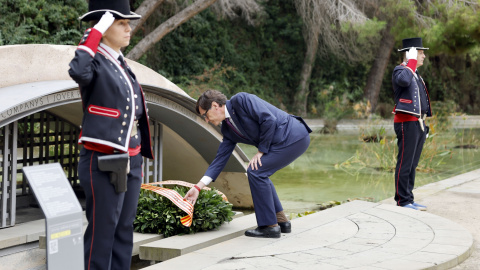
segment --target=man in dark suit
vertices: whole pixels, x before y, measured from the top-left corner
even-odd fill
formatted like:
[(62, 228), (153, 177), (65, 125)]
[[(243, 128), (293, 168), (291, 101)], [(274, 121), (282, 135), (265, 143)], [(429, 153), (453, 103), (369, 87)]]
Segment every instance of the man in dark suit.
[(185, 196), (188, 201), (195, 203), (201, 189), (216, 179), (225, 166), (237, 143), (243, 143), (256, 146), (258, 151), (248, 164), (247, 173), (255, 210), (258, 227), (253, 230), (247, 230), (244, 235), (254, 237), (280, 238), (281, 232), (286, 233), (291, 232), (291, 225), (285, 215), (274, 186), (269, 177), (278, 170), (286, 166), (292, 162), (306, 151), (310, 142), (309, 134), (311, 130), (301, 118), (288, 114), (254, 95), (246, 93), (238, 93), (229, 100), (221, 92), (214, 90), (208, 90), (199, 97), (196, 106), (196, 110), (206, 122), (217, 126), (221, 124), (221, 131), (223, 135), (223, 140), (219, 147), (215, 158), (208, 168), (204, 176)]

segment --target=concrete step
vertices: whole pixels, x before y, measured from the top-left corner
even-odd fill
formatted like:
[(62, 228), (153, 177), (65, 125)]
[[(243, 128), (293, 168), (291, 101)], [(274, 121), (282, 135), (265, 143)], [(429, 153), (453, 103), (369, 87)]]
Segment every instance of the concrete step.
[(205, 232), (199, 232), (195, 234), (183, 235), (174, 236), (157, 241), (141, 245), (139, 257), (143, 260), (160, 261), (164, 261), (201, 249), (244, 235), (244, 231), (256, 227), (256, 219), (254, 214), (248, 215), (236, 218), (229, 223), (223, 225), (217, 230)]
[[(162, 235), (156, 234), (142, 233), (134, 232), (133, 237), (133, 242), (134, 244), (132, 252), (132, 256), (136, 256), (139, 255), (139, 248), (140, 246), (145, 244), (163, 239), (165, 237)], [(44, 231), (37, 236), (38, 237), (39, 245), (38, 249), (45, 249), (46, 247), (46, 239)], [(235, 221), (235, 219), (244, 215), (242, 212), (235, 212), (234, 219)], [(84, 222), (84, 232), (86, 228), (86, 219)]]

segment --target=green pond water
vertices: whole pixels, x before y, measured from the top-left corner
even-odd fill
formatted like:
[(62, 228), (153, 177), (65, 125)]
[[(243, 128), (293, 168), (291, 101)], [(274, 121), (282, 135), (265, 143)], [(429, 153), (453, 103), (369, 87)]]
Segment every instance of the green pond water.
[[(358, 170), (348, 169), (339, 169), (337, 165), (342, 163), (355, 155), (357, 151), (363, 151), (368, 155), (375, 155), (364, 147), (379, 147), (371, 143), (365, 145), (359, 134), (346, 134), (324, 135), (311, 133), (311, 146), (303, 155), (288, 166), (275, 173), (271, 178), (282, 201), (310, 202), (319, 203), (335, 200), (340, 201), (357, 198), (368, 198), (374, 202), (394, 196), (394, 172), (366, 166), (362, 167)], [(441, 180), (480, 168), (480, 149), (473, 149), (455, 148), (456, 145), (471, 143), (479, 145), (475, 138), (480, 137), (480, 129), (450, 131), (451, 133), (437, 134), (435, 139), (438, 150), (432, 160), (434, 170), (429, 172), (416, 172), (416, 187)], [(255, 147), (241, 144), (241, 148), (250, 159), (257, 151)], [(389, 139), (393, 140), (395, 136), (391, 135)]]

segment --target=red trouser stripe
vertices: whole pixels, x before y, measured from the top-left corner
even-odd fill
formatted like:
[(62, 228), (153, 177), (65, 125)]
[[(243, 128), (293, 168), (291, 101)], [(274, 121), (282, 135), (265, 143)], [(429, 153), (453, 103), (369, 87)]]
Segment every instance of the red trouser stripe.
[(398, 192), (398, 187), (400, 175), (402, 163), (403, 162), (404, 146), (404, 136), (403, 121), (402, 124), (402, 151), (400, 163), (399, 168), (397, 174), (397, 186), (396, 190), (398, 198), (397, 205), (400, 206), (399, 202), (401, 201), (400, 196)]
[(94, 238), (95, 224), (95, 198), (93, 185), (92, 170), (92, 164), (93, 156), (94, 152), (92, 150), (92, 153), (90, 161), (90, 173), (91, 183), (91, 187), (93, 202), (93, 211), (92, 224), (93, 222), (92, 231), (91, 245), (89, 257), (88, 269), (90, 269), (91, 260), (93, 247)]

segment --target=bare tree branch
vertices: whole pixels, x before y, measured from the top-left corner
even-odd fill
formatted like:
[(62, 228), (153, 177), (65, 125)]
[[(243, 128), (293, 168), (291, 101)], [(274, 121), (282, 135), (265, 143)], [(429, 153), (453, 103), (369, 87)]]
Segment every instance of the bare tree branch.
[(352, 25), (362, 24), (368, 20), (366, 16), (355, 4), (352, 0), (325, 0), (321, 1), (313, 0), (296, 0), (295, 3), (297, 11), (302, 18), (305, 26), (304, 35), (306, 40), (313, 38), (319, 39), (319, 43), (318, 52), (322, 54), (333, 54), (349, 61), (358, 61), (363, 60), (366, 55), (365, 51), (360, 49), (356, 43), (357, 37), (355, 31), (340, 31), (341, 24), (346, 23)]
[(222, 18), (234, 19), (238, 17), (242, 17), (248, 24), (252, 25), (256, 25), (256, 19), (259, 15), (263, 15), (264, 13), (263, 7), (255, 0), (219, 0), (212, 6), (212, 10)]
[(134, 12), (138, 14), (143, 16), (140, 19), (131, 21), (130, 24), (132, 31), (131, 35), (133, 36), (140, 28), (145, 22), (148, 18), (155, 10), (160, 4), (164, 2), (164, 0), (144, 0), (141, 4)]
[(191, 18), (205, 9), (212, 5), (212, 4), (218, 0), (197, 0), (192, 4), (181, 11), (163, 23), (139, 42), (127, 55), (126, 57), (133, 60), (137, 60), (151, 48), (156, 43), (160, 40), (166, 35)]

